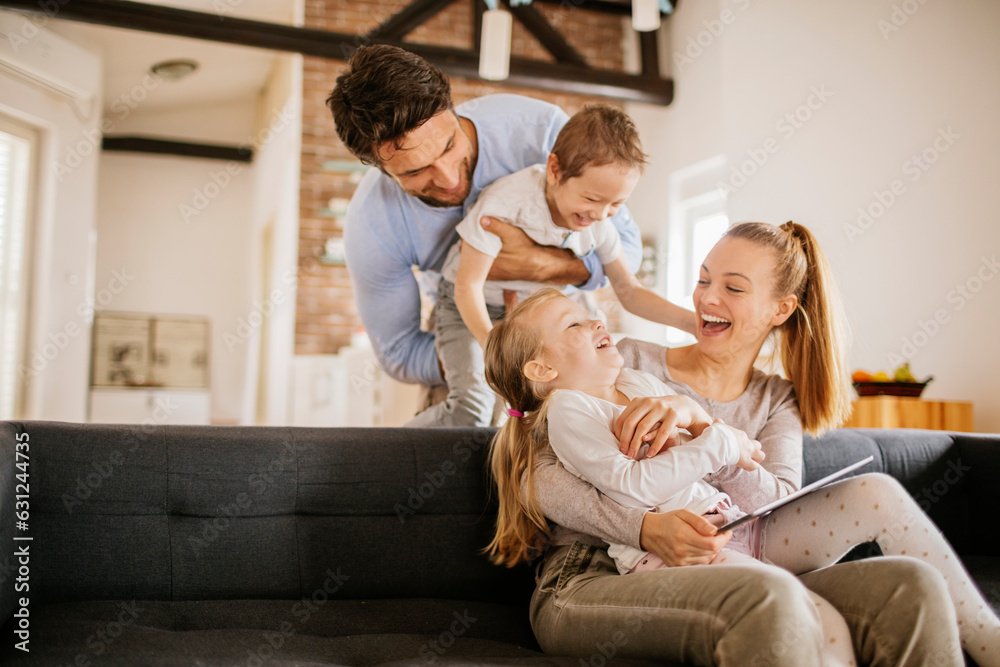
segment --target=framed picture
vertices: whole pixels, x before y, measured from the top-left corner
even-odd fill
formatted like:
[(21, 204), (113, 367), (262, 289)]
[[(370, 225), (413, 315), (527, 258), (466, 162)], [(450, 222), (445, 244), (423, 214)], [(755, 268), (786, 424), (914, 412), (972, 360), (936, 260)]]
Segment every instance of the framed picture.
[(152, 383), (150, 361), (151, 356), (150, 337), (152, 322), (149, 317), (137, 316), (106, 316), (95, 313), (93, 343), (92, 386), (142, 386)]
[(122, 313), (95, 313), (92, 359), (91, 385), (95, 387), (140, 387), (205, 388), (209, 387), (209, 319), (202, 317), (177, 317)]
[(170, 319), (156, 318), (152, 330), (153, 337), (152, 348), (152, 374), (156, 381), (166, 387), (185, 388), (208, 388), (208, 356), (209, 324), (206, 319)]

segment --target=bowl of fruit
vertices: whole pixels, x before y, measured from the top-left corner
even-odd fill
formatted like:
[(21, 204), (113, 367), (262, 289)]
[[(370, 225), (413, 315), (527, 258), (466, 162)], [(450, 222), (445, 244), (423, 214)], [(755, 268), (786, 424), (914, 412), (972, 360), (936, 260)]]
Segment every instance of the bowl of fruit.
[(871, 374), (863, 370), (857, 370), (852, 375), (853, 385), (859, 396), (889, 395), (894, 396), (919, 397), (928, 384), (933, 380), (933, 376), (929, 376), (923, 380), (917, 380), (912, 374), (908, 362), (896, 368), (891, 376), (883, 371)]

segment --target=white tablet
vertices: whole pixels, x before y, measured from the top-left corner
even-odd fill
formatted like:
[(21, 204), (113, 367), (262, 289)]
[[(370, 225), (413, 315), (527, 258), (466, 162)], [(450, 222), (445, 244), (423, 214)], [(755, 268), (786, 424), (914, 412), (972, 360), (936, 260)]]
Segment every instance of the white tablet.
[(730, 530), (754, 518), (764, 516), (775, 510), (809, 493), (828, 485), (847, 474), (873, 461), (873, 454), (865, 458), (803, 487), (796, 492), (760, 507), (748, 514), (719, 528), (717, 534)]

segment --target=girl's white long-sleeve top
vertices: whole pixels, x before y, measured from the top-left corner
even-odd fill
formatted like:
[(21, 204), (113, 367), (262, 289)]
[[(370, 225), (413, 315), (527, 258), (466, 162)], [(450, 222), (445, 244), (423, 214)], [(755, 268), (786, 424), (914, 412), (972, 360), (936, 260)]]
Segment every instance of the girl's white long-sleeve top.
[[(645, 445), (636, 459), (630, 459), (620, 452), (611, 427), (625, 407), (573, 390), (558, 390), (549, 400), (548, 431), (551, 447), (567, 470), (590, 483), (607, 496), (623, 505), (665, 512), (684, 508), (700, 515), (728, 497), (704, 480), (705, 476), (738, 462), (740, 454), (735, 434), (724, 424), (713, 424), (696, 439), (682, 432), (683, 444), (666, 449), (651, 458), (644, 458)], [(677, 394), (671, 388), (650, 374), (623, 368), (616, 382), (617, 388), (630, 399), (642, 397), (668, 396)], [(647, 553), (633, 547), (613, 543), (608, 549), (622, 573), (628, 572)]]

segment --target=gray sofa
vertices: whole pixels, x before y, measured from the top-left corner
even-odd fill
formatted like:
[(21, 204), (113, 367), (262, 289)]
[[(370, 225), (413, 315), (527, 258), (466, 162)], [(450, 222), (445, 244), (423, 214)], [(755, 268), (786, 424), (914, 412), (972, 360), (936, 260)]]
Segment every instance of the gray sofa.
[[(493, 514), (483, 460), (493, 431), (470, 429), (341, 429), (88, 425), (51, 422), (0, 422), (0, 665), (355, 665), (398, 664), (581, 665), (580, 657), (542, 655), (533, 637), (526, 612), (534, 578), (529, 567), (508, 570), (491, 566), (479, 552), (490, 536)], [(807, 480), (815, 479), (867, 454), (875, 454), (875, 468), (900, 478), (946, 533), (995, 607), (1000, 608), (1000, 533), (988, 522), (1000, 482), (1000, 437), (923, 431), (841, 430), (805, 444)], [(604, 663), (597, 638), (589, 664)], [(16, 648), (26, 638), (30, 654)]]

